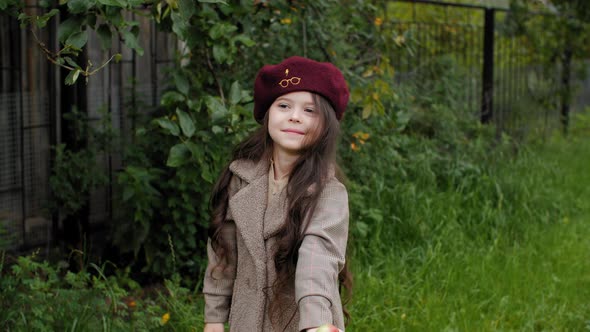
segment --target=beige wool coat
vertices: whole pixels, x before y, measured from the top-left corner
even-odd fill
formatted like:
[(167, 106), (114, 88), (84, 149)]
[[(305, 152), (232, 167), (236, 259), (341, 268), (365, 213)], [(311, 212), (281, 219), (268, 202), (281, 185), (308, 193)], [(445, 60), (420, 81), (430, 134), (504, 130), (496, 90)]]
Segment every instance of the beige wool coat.
[(229, 227), (224, 228), (224, 237), (229, 240), (235, 259), (225, 260), (221, 266), (208, 240), (208, 264), (204, 281), (203, 291), (205, 298), (205, 323), (229, 322), (231, 332), (249, 332), (300, 331), (330, 323), (344, 331), (343, 313), (338, 284), (338, 275), (344, 265), (349, 223), (348, 198), (345, 187), (335, 178), (331, 177), (321, 194), (317, 207), (307, 229), (299, 252), (294, 285), (284, 288), (281, 295), (293, 304), (284, 310), (282, 316), (271, 321), (268, 308), (272, 285), (276, 278), (273, 258), (274, 254), (275, 235), (285, 221), (286, 213), (285, 204), (267, 204), (269, 163), (265, 161), (255, 163), (250, 161), (238, 160), (229, 165), (233, 176), (230, 185), (230, 195), (227, 216)]

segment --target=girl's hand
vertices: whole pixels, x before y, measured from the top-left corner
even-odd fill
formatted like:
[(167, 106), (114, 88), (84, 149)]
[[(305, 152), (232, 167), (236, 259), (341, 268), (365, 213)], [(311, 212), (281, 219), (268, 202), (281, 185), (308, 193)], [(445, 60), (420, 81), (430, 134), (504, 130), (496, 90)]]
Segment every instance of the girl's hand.
[(316, 328), (314, 328), (306, 330), (306, 332), (344, 332), (331, 324), (326, 324)]
[(224, 332), (224, 324), (222, 323), (209, 323), (204, 325), (204, 332)]

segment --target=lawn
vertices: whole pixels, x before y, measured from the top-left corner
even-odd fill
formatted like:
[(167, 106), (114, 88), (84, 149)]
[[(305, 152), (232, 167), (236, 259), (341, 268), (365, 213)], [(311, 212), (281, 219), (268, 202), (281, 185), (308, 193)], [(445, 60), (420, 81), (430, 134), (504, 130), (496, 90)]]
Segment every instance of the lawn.
[[(555, 220), (521, 221), (526, 228), (516, 234), (511, 231), (492, 232), (490, 237), (469, 237), (459, 230), (459, 222), (446, 224), (438, 236), (430, 242), (415, 248), (402, 247), (391, 244), (392, 249), (360, 262), (353, 261), (356, 285), (352, 309), (351, 331), (504, 331), (508, 330), (529, 331), (590, 331), (590, 218), (590, 143), (587, 136), (567, 139), (556, 138), (527, 152), (531, 168), (518, 170), (508, 166), (511, 175), (504, 173), (515, 181), (529, 182), (532, 197), (535, 192), (556, 196), (554, 202), (567, 202), (560, 208), (563, 214)], [(456, 208), (457, 193), (442, 193), (441, 198), (447, 211)], [(535, 173), (541, 171), (536, 166), (543, 167), (543, 173), (549, 176), (543, 181), (535, 178)]]

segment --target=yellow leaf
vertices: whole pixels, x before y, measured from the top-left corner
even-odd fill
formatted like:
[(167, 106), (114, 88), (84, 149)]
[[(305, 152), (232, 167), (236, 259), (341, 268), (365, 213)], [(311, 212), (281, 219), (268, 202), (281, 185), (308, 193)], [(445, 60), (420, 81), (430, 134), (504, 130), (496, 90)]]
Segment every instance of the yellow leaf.
[(362, 117), (363, 119), (367, 119), (371, 114), (373, 109), (373, 107), (372, 103), (367, 103), (364, 107), (362, 113)]
[(370, 68), (366, 70), (362, 75), (363, 78), (365, 78), (369, 77), (373, 75), (373, 70), (374, 69)]
[(350, 100), (352, 103), (356, 103), (361, 101), (362, 100), (364, 96), (364, 92), (360, 89), (353, 89), (350, 96)]

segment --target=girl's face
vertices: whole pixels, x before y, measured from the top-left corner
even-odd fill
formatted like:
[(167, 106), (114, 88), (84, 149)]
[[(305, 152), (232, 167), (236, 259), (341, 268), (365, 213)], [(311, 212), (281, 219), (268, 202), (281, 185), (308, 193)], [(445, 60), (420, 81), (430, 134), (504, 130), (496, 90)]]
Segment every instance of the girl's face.
[(303, 148), (312, 143), (313, 143), (321, 126), (322, 117), (314, 102), (312, 94), (306, 91), (299, 91), (286, 94), (277, 98), (270, 107), (268, 113), (268, 131), (274, 143), (275, 152), (280, 152), (292, 155), (298, 155)]

